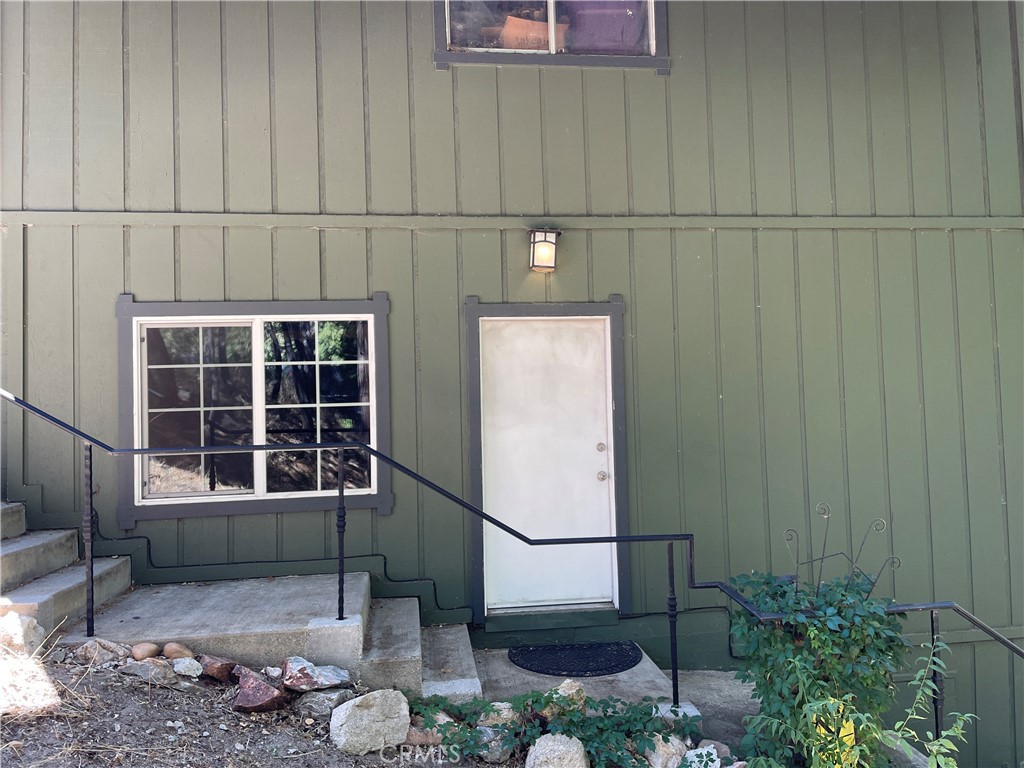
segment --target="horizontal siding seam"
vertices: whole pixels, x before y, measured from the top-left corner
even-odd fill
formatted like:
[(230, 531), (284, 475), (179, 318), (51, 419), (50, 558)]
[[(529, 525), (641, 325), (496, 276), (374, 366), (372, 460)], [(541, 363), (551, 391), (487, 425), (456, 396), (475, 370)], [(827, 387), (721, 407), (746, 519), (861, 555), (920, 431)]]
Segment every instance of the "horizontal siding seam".
[(244, 227), (328, 229), (361, 229), (365, 228), (427, 230), (526, 230), (534, 227), (543, 218), (548, 225), (561, 229), (600, 229), (604, 230), (659, 229), (741, 230), (752, 229), (781, 230), (923, 230), (1024, 231), (1024, 220), (1015, 216), (849, 216), (662, 215), (568, 215), (548, 217), (493, 214), (344, 214), (244, 212), (92, 211), (21, 209), (0, 210), (2, 226), (31, 226)]

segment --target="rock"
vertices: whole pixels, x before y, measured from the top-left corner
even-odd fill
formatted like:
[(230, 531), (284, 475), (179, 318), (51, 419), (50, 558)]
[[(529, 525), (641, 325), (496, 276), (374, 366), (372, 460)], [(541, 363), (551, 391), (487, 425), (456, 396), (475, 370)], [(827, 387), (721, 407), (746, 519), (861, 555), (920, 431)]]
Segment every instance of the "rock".
[(301, 718), (319, 721), (329, 720), (334, 709), (344, 703), (356, 697), (355, 692), (350, 689), (332, 689), (325, 691), (312, 691), (304, 694), (297, 699), (293, 705)]
[(285, 687), (298, 691), (321, 690), (338, 687), (353, 687), (348, 671), (335, 666), (316, 666), (302, 657), (294, 656), (286, 659), (282, 669), (282, 681)]
[(130, 649), (126, 646), (98, 638), (94, 638), (81, 645), (74, 653), (75, 660), (85, 664), (100, 665), (115, 661), (125, 661), (130, 654)]
[(584, 746), (580, 740), (560, 734), (545, 734), (539, 738), (529, 750), (526, 757), (525, 768), (589, 768), (589, 762)]
[(511, 703), (507, 702), (493, 702), (485, 713), (478, 719), (478, 725), (483, 726), (494, 726), (514, 722), (515, 718), (515, 714)]
[(19, 654), (32, 655), (45, 639), (46, 634), (35, 618), (11, 612), (0, 617), (0, 646)]
[(159, 646), (154, 643), (148, 642), (141, 642), (132, 646), (131, 651), (131, 657), (137, 661), (141, 661), (148, 658), (156, 657), (160, 652)]
[(555, 700), (550, 704), (541, 710), (540, 714), (550, 721), (562, 713), (575, 710), (582, 711), (586, 704), (586, 693), (582, 685), (573, 679), (566, 679), (560, 685), (548, 692), (555, 695)]
[(203, 675), (219, 680), (226, 683), (230, 683), (237, 680), (237, 676), (232, 677), (232, 673), (238, 662), (221, 657), (210, 655), (201, 655), (198, 660), (202, 667)]
[(660, 737), (655, 737), (655, 744), (654, 749), (643, 752), (640, 756), (653, 768), (677, 768), (683, 763), (687, 751), (693, 747), (675, 736), (670, 736), (668, 742), (663, 741)]
[(426, 728), (424, 717), (418, 715), (412, 718), (408, 733), (404, 743), (413, 746), (440, 746), (443, 742), (443, 738), (437, 727), (455, 720), (443, 712), (439, 712), (434, 715), (435, 727)]
[(263, 668), (263, 672), (269, 679), (280, 679), (282, 676), (282, 668), (273, 666)]
[(198, 678), (203, 672), (203, 667), (199, 662), (192, 658), (177, 658), (172, 661), (172, 668), (176, 674), (192, 678)]
[(235, 670), (244, 669), (247, 673), (240, 674), (238, 685), (232, 705), (232, 710), (249, 713), (273, 711), (284, 707), (290, 702), (290, 696), (285, 692), (272, 686), (255, 673), (243, 667), (236, 667)]
[(702, 739), (697, 746), (698, 749), (702, 749), (706, 747), (714, 747), (719, 758), (727, 757), (731, 757), (731, 752), (728, 746), (721, 742), (709, 739)]
[(502, 746), (502, 735), (494, 728), (487, 726), (478, 726), (476, 729), (480, 735), (481, 740), (487, 749), (480, 755), (480, 759), (488, 763), (497, 763), (504, 764), (511, 760), (512, 754), (510, 749)]
[(139, 677), (144, 681), (151, 684), (165, 687), (176, 688), (179, 682), (179, 678), (174, 672), (170, 662), (157, 658), (149, 658), (140, 662), (134, 661), (129, 662), (119, 669), (122, 673)]
[(687, 751), (685, 755), (686, 761), (695, 768), (721, 768), (721, 761), (715, 747), (710, 745)]
[(166, 658), (172, 660), (178, 658), (193, 658), (195, 654), (185, 645), (175, 642), (169, 642), (164, 645), (162, 655)]
[(332, 713), (330, 731), (331, 740), (342, 751), (350, 754), (361, 755), (387, 747), (400, 745), (408, 734), (410, 723), (408, 701), (401, 692), (389, 690), (378, 690), (351, 700), (337, 707)]

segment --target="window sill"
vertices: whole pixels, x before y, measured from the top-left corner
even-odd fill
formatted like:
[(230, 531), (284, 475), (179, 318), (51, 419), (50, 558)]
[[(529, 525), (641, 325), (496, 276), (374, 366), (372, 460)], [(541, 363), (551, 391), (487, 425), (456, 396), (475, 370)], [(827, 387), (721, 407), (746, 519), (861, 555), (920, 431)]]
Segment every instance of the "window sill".
[[(175, 503), (119, 505), (117, 514), (119, 527), (126, 530), (134, 529), (138, 521), (198, 518), (226, 515), (262, 514), (336, 510), (338, 498), (336, 494), (274, 499), (239, 498), (228, 501), (192, 501)], [(346, 494), (346, 510), (373, 509), (377, 515), (389, 515), (392, 511), (394, 496), (389, 492), (379, 492), (375, 494)]]
[(640, 56), (584, 54), (537, 54), (509, 52), (487, 52), (434, 50), (435, 70), (446, 71), (453, 65), (490, 65), (494, 66), (519, 65), (538, 67), (561, 66), (637, 69), (653, 69), (657, 75), (665, 76), (669, 74), (670, 66), (670, 58), (666, 56)]

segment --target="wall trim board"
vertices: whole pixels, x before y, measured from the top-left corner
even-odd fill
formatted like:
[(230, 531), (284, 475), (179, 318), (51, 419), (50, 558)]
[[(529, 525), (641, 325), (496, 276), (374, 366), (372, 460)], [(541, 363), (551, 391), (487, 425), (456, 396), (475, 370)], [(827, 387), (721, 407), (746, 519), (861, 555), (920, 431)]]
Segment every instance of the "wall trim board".
[(553, 216), (378, 214), (317, 214), (114, 211), (21, 210), (0, 210), (0, 228), (15, 226), (226, 227), (299, 228), (320, 230), (369, 229), (425, 230), (525, 230), (542, 226), (561, 229), (594, 230), (647, 230), (684, 229), (715, 230), (931, 230), (1024, 231), (1024, 218), (1011, 216), (853, 216), (655, 215), (577, 215)]

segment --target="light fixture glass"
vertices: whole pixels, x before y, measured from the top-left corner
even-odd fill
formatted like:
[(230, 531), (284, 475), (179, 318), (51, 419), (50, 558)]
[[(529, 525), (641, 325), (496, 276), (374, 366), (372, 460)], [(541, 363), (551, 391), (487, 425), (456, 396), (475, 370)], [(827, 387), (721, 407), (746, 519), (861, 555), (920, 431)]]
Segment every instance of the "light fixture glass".
[(561, 232), (554, 230), (530, 230), (530, 270), (546, 273), (555, 271), (556, 261), (557, 239)]

